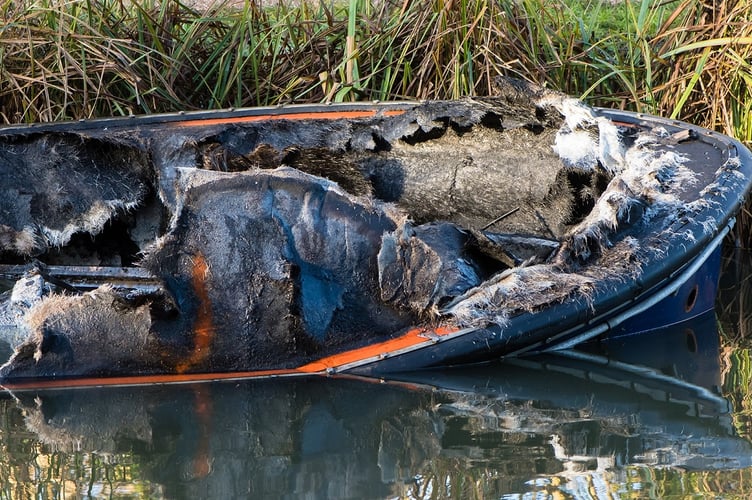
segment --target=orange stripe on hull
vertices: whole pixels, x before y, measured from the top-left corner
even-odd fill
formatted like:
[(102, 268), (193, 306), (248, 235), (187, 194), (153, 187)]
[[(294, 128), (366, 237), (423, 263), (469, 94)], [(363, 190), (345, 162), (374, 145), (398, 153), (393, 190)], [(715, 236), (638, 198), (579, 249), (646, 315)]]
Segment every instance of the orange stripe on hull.
[(6, 389), (13, 390), (36, 389), (88, 388), (93, 387), (173, 384), (251, 378), (266, 378), (289, 375), (300, 374), (296, 369), (276, 369), (274, 370), (264, 370), (240, 372), (168, 374), (78, 378), (45, 380), (32, 380), (20, 382), (8, 381), (1, 386)]
[(435, 343), (431, 336), (441, 337), (455, 333), (460, 329), (448, 327), (441, 327), (433, 330), (413, 329), (399, 337), (326, 357), (296, 368), (216, 373), (186, 373), (108, 377), (98, 377), (27, 381), (19, 382), (6, 382), (2, 387), (11, 390), (81, 388), (94, 387), (173, 384), (198, 382), (308, 375), (325, 375), (329, 369), (346, 367), (359, 362), (366, 363), (390, 356), (405, 349)]
[(350, 111), (333, 111), (311, 112), (288, 113), (242, 116), (186, 120), (173, 122), (172, 125), (179, 127), (207, 126), (238, 123), (243, 123), (274, 120), (329, 120), (363, 118), (374, 117), (380, 114), (383, 116), (398, 116), (404, 114), (405, 110), (384, 110), (372, 109), (374, 110)]
[[(392, 353), (425, 343), (434, 343), (425, 334), (430, 331), (423, 329), (414, 329), (401, 336), (394, 339), (333, 355), (299, 367), (299, 371), (310, 373), (325, 371), (331, 368), (339, 367), (370, 359), (377, 359), (381, 356), (385, 357)], [(459, 331), (455, 328), (441, 327), (429, 332), (438, 336), (443, 336)]]

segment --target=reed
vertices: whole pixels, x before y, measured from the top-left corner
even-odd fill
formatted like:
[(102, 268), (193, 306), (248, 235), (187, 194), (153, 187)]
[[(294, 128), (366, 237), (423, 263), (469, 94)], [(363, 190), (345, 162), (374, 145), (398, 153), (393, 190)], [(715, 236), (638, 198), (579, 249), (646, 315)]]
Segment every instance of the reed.
[(750, 85), (752, 81), (752, 16), (744, 1), (724, 0), (709, 6), (701, 1), (636, 2), (629, 0), (615, 6), (595, 0), (546, 1), (432, 0), (426, 2), (386, 0), (377, 4), (362, 0), (335, 3), (311, 1), (293, 5), (281, 1), (264, 8), (256, 1), (216, 3), (201, 12), (179, 1), (51, 0), (24, 2), (4, 0), (0, 3), (0, 68), (3, 84), (0, 93), (2, 120), (8, 122), (71, 119), (118, 114), (330, 100), (422, 98), (448, 98), (491, 93), (494, 76), (507, 73), (604, 104), (685, 119), (748, 140), (752, 139)]

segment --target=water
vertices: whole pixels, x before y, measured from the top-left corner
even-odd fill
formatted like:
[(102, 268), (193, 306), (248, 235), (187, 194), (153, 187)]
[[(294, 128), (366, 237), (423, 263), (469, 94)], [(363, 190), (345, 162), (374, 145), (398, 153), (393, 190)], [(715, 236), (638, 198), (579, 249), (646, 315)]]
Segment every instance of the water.
[(727, 259), (717, 314), (712, 312), (671, 328), (589, 345), (579, 355), (553, 355), (467, 369), (411, 374), (387, 382), (343, 377), (234, 382), (158, 387), (90, 389), (7, 394), (0, 401), (0, 498), (591, 498), (649, 498), (746, 497), (752, 492), (750, 360), (746, 321), (750, 255), (743, 253)]

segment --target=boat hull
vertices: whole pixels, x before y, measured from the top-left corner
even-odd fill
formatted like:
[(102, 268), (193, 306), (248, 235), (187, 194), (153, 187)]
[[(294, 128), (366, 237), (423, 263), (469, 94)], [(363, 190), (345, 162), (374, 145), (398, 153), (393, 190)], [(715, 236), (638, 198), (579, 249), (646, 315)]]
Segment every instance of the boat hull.
[[(8, 147), (30, 138), (74, 136), (83, 140), (108, 141), (116, 137), (119, 144), (134, 144), (140, 154), (121, 153), (130, 162), (154, 162), (158, 179), (159, 196), (173, 214), (170, 236), (176, 241), (152, 268), (125, 267), (67, 282), (80, 293), (110, 283), (149, 298), (153, 310), (154, 294), (171, 292), (171, 315), (189, 311), (193, 316), (171, 330), (157, 331), (160, 342), (190, 333), (176, 363), (156, 356), (152, 367), (108, 373), (100, 368), (40, 373), (6, 370), (3, 378), (8, 385), (45, 384), (58, 387), (183, 382), (201, 380), (345, 373), (371, 375), (475, 362), (541, 351), (564, 349), (599, 336), (619, 336), (674, 324), (710, 310), (718, 288), (719, 249), (751, 187), (752, 155), (739, 141), (681, 122), (627, 112), (598, 109), (585, 124), (599, 127), (605, 123), (630, 141), (627, 156), (634, 150), (659, 163), (678, 156), (673, 168), (691, 173), (692, 181), (669, 180), (657, 191), (640, 199), (631, 184), (615, 194), (633, 193), (635, 198), (604, 221), (595, 213), (614, 183), (604, 188), (591, 213), (558, 229), (543, 223), (544, 229), (558, 235), (561, 246), (550, 256), (531, 255), (525, 262), (513, 260), (506, 271), (491, 273), (475, 288), (467, 284), (453, 295), (425, 298), (418, 286), (409, 295), (386, 279), (395, 269), (383, 251), (369, 258), (378, 269), (382, 299), (389, 289), (393, 317), (374, 316), (382, 321), (379, 334), (350, 336), (345, 331), (335, 343), (284, 359), (284, 352), (270, 351), (265, 362), (255, 367), (252, 354), (241, 362), (212, 364), (213, 349), (225, 331), (210, 320), (221, 316), (211, 292), (220, 286), (206, 278), (226, 264), (202, 263), (195, 252), (179, 263), (165, 260), (184, 251), (186, 244), (195, 249), (209, 243), (191, 233), (184, 239), (174, 236), (176, 229), (203, 218), (180, 219), (200, 191), (218, 186), (216, 179), (251, 178), (256, 173), (211, 173), (195, 168), (195, 162), (227, 170), (239, 162), (266, 162), (260, 151), (228, 157), (227, 149), (263, 135), (284, 164), (316, 163), (310, 151), (327, 155), (322, 147), (304, 144), (344, 139), (346, 158), (363, 171), (371, 160), (363, 160), (366, 151), (377, 151), (386, 166), (403, 160), (403, 148), (416, 158), (417, 171), (402, 170), (403, 182), (396, 195), (390, 180), (369, 178), (371, 186), (353, 185), (360, 194), (337, 194), (334, 212), (361, 209), (353, 200), (375, 188), (384, 201), (419, 211), (425, 200), (433, 200), (438, 219), (443, 213), (442, 196), (428, 196), (410, 183), (413, 176), (425, 175), (426, 156), (412, 151), (452, 135), (461, 146), (472, 136), (484, 141), (487, 135), (471, 135), (477, 127), (495, 134), (518, 129), (529, 138), (546, 136), (551, 118), (539, 111), (549, 104), (502, 101), (506, 109), (533, 116), (520, 124), (512, 113), (487, 112), (488, 102), (416, 103), (378, 103), (296, 106), (179, 114), (1, 128), (0, 136)], [(475, 293), (492, 281), (496, 296), (504, 291), (510, 276), (523, 289), (551, 280), (551, 297), (503, 296), (498, 310), (481, 309)], [(330, 309), (329, 316), (303, 315), (291, 327), (305, 322), (306, 334), (327, 343), (333, 318), (345, 307), (339, 299), (306, 300), (315, 311)], [(331, 293), (329, 270), (290, 295), (298, 308), (301, 303), (296, 293), (309, 293), (308, 297)], [(420, 234), (430, 250), (437, 248), (429, 230), (416, 224), (395, 229), (396, 246)], [(513, 226), (515, 217), (527, 216), (519, 207), (487, 223)], [(470, 196), (457, 202), (455, 192), (444, 200), (452, 215), (474, 199)], [(483, 218), (471, 210), (451, 223), (476, 225)], [(609, 164), (601, 126), (601, 147), (595, 162), (608, 171)], [(7, 277), (27, 265), (15, 258), (1, 270)], [(468, 178), (481, 206), (486, 193), (471, 173)], [(373, 240), (374, 248), (393, 227), (386, 221)], [(235, 332), (237, 310), (220, 309)], [(442, 278), (466, 269), (448, 266), (440, 259)], [(313, 174), (287, 174), (294, 182), (312, 183)], [(566, 121), (555, 137), (580, 133)], [(537, 150), (543, 165), (550, 160), (550, 143)], [(272, 324), (286, 314), (270, 312), (259, 325)], [(179, 281), (190, 289), (185, 303), (175, 291)], [(657, 137), (649, 148), (641, 146), (642, 133)], [(389, 327), (410, 316), (416, 321), (390, 331)], [(208, 147), (216, 143), (226, 148), (218, 156)], [(367, 303), (361, 311), (378, 311), (381, 307)], [(340, 189), (324, 181), (326, 194)], [(403, 312), (418, 303), (426, 311)], [(432, 309), (440, 312), (426, 321), (424, 312)], [(489, 155), (477, 154), (475, 161), (488, 161), (494, 150)], [(180, 277), (189, 263), (194, 276)], [(487, 226), (471, 234), (483, 239)], [(339, 186), (351, 180), (336, 173)], [(43, 357), (42, 341), (32, 347)], [(371, 289), (364, 284), (360, 291), (367, 296)], [(591, 161), (583, 155), (570, 162)], [(593, 243), (594, 229), (602, 237)], [(150, 325), (165, 323), (161, 316)], [(76, 266), (61, 265), (61, 272)]]

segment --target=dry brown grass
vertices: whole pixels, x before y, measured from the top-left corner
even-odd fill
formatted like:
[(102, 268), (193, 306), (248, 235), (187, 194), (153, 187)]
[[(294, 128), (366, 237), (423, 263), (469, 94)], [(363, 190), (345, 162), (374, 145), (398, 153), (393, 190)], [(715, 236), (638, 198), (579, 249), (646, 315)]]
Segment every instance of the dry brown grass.
[(46, 0), (31, 2), (0, 1), (0, 115), (5, 123), (55, 120), (188, 109), (362, 99), (447, 98), (491, 93), (493, 77), (500, 74), (514, 75), (603, 104), (681, 118), (749, 141), (752, 137), (750, 84), (752, 80), (752, 12), (742, 0), (721, 0), (711, 4), (697, 0), (635, 3), (629, 0), (613, 7), (596, 1), (576, 2), (453, 0), (410, 1), (288, 2), (179, 2), (79, 0)]

